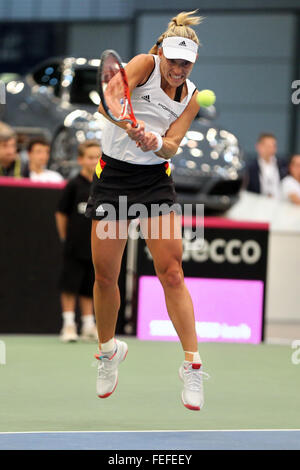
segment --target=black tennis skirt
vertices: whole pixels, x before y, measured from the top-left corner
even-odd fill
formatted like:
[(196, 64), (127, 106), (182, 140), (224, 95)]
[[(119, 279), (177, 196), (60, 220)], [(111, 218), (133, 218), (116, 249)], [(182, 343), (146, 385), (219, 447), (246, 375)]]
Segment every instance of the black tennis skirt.
[(165, 162), (155, 165), (142, 165), (129, 163), (115, 159), (103, 154), (97, 165), (92, 184), (85, 215), (89, 218), (97, 220), (114, 220), (131, 219), (155, 216), (172, 212), (178, 212), (178, 206), (176, 203), (176, 196), (169, 163)]

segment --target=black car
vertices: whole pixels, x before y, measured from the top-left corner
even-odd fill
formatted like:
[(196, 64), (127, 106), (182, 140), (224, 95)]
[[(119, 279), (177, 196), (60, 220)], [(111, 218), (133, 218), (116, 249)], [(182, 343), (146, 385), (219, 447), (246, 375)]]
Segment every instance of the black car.
[(24, 77), (15, 78), (6, 84), (6, 97), (7, 101), (5, 113), (3, 119), (15, 128), (25, 142), (24, 136), (43, 135), (51, 141), (51, 149), (50, 168), (61, 172), (66, 178), (77, 169), (76, 157), (78, 144), (88, 139), (101, 139), (103, 123), (105, 118), (97, 112), (97, 104), (99, 104), (99, 96), (96, 90), (96, 76), (99, 60), (90, 60), (83, 58), (52, 58), (42, 63)]
[(237, 138), (230, 132), (224, 129), (217, 128), (213, 123), (214, 110), (205, 109), (201, 111), (189, 129), (181, 143), (176, 155), (172, 159), (172, 174), (178, 197), (179, 203), (204, 203), (206, 212), (223, 212), (230, 208), (238, 199), (239, 193), (243, 183), (245, 166)]

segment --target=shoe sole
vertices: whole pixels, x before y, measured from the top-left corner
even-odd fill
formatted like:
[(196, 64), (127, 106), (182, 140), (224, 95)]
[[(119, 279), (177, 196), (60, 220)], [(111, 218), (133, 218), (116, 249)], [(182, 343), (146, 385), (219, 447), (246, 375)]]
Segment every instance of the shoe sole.
[[(183, 393), (182, 391), (181, 400), (183, 405), (188, 409), (194, 411), (200, 411), (200, 407), (193, 406), (185, 403), (183, 399)], [(183, 377), (181, 375), (181, 369), (179, 369), (179, 377), (183, 383)]]
[(196, 407), (191, 405), (186, 404), (183, 399), (183, 395), (181, 398), (181, 400), (182, 402), (185, 407), (190, 410), (195, 411), (200, 411), (200, 407)]
[[(99, 399), (100, 398), (104, 399), (112, 395), (116, 388), (118, 384), (118, 379), (117, 377), (117, 381), (113, 390), (110, 392), (103, 395), (97, 395)], [(124, 356), (121, 360), (120, 363), (122, 362), (126, 359), (128, 352), (128, 347)]]

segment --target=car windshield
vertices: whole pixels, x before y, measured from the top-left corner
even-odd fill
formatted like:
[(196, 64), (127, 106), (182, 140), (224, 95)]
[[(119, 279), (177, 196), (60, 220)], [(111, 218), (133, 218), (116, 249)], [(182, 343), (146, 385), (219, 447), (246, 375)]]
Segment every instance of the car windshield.
[(97, 83), (96, 79), (97, 75), (97, 69), (91, 69), (77, 69), (74, 76), (71, 87), (70, 98), (71, 103), (76, 104), (84, 104), (89, 105), (96, 104), (93, 98), (97, 89), (96, 83)]

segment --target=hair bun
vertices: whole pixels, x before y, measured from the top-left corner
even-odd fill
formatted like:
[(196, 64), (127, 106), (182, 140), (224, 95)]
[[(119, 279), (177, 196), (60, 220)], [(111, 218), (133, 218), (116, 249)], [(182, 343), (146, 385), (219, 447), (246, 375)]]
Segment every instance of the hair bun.
[(203, 18), (204, 17), (198, 16), (191, 16), (194, 14), (198, 12), (197, 8), (196, 10), (188, 12), (182, 11), (184, 12), (180, 12), (177, 16), (173, 17), (168, 26), (169, 30), (177, 26), (178, 27), (183, 27), (194, 26), (202, 22)]

